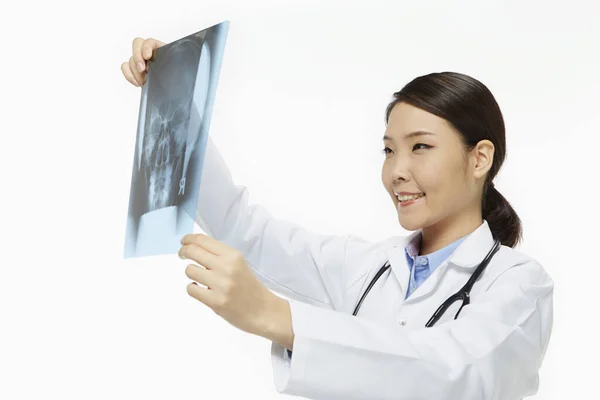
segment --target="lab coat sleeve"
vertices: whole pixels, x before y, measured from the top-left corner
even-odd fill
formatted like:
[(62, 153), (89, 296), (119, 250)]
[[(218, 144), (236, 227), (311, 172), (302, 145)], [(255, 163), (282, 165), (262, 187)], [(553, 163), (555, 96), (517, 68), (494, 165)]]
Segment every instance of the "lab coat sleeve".
[(337, 308), (343, 301), (342, 297), (347, 280), (351, 280), (352, 270), (344, 266), (345, 249), (348, 240), (347, 236), (328, 236), (310, 232), (294, 223), (275, 218), (261, 205), (249, 205), (249, 194), (246, 187), (234, 184), (231, 174), (213, 141), (208, 138), (196, 213), (196, 222), (209, 235), (241, 251), (258, 279), (270, 289), (293, 299), (316, 305)]
[(382, 324), (347, 314), (296, 302), (290, 302), (294, 335), (293, 358), (289, 357), (280, 345), (273, 343), (272, 351), (273, 374), (277, 391), (284, 394), (303, 396), (312, 399), (427, 400), (504, 400), (521, 399), (536, 392), (538, 387), (538, 372), (545, 354), (551, 330), (553, 281), (535, 261), (508, 269), (474, 302), (464, 308), (457, 319), (437, 324), (433, 327), (408, 330), (396, 323)]

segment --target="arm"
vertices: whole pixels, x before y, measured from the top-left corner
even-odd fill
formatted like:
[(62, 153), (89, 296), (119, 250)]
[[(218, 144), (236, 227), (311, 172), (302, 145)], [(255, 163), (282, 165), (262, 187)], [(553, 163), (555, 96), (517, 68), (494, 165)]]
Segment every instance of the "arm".
[(241, 251), (255, 274), (268, 288), (294, 299), (329, 308), (336, 308), (341, 304), (345, 286), (352, 281), (355, 272), (345, 267), (344, 258), (348, 236), (326, 236), (310, 232), (293, 223), (275, 219), (261, 206), (248, 204), (248, 191), (246, 187), (235, 185), (224, 161), (212, 140), (208, 137), (195, 221), (209, 235)]
[[(292, 301), (290, 305), (292, 321), (294, 357), (291, 361), (284, 353), (285, 349), (276, 344), (272, 348), (275, 384), (278, 392), (318, 399), (407, 399), (465, 400), (520, 399), (537, 391), (538, 374), (549, 340), (552, 323), (552, 304), (553, 282), (536, 262), (510, 268), (484, 293), (477, 297), (477, 301), (464, 308), (459, 318), (433, 327), (407, 331), (395, 326), (383, 325), (342, 313)], [(284, 321), (279, 329), (286, 329)]]

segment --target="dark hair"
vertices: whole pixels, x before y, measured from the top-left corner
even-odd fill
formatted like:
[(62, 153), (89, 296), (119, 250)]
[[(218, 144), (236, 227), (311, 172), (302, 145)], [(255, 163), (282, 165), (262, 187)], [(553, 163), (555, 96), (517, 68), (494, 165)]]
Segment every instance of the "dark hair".
[(495, 188), (492, 181), (500, 169), (506, 154), (505, 126), (501, 111), (493, 95), (483, 83), (467, 75), (454, 72), (437, 72), (418, 77), (407, 84), (399, 91), (395, 93), (393, 101), (387, 106), (385, 119), (387, 124), (391, 111), (396, 104), (403, 102), (445, 119), (460, 135), (467, 151), (473, 149), (478, 142), (486, 139), (491, 141), (495, 147), (492, 166), (488, 173), (483, 190), (482, 207), (482, 216), (488, 223), (495, 239), (499, 239), (502, 244), (514, 248), (522, 238), (522, 226), (519, 217), (508, 201)]

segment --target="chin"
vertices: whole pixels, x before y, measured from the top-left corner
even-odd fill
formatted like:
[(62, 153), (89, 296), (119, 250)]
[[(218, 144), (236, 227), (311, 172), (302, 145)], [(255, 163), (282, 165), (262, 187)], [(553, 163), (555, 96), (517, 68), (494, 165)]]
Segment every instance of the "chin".
[(424, 218), (416, 215), (402, 215), (398, 214), (398, 221), (402, 227), (404, 229), (408, 231), (415, 231), (422, 228), (427, 224)]
[[(402, 227), (404, 229), (408, 231), (415, 231), (424, 227), (427, 223), (427, 219), (420, 213), (422, 215), (417, 215), (410, 213), (405, 214), (398, 212), (398, 221)], [(397, 201), (395, 201), (393, 206), (397, 209), (398, 205)]]
[(403, 229), (407, 230), (408, 231), (415, 231), (424, 227), (424, 224), (418, 221), (410, 220), (405, 219), (407, 218), (398, 218), (398, 220)]

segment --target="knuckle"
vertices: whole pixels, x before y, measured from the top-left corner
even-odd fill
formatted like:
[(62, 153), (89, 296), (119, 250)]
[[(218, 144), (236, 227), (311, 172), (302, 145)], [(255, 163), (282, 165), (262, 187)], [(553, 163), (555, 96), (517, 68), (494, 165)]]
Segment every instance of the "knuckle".
[(244, 260), (244, 256), (242, 252), (235, 250), (237, 251), (233, 251), (231, 257), (231, 261), (236, 262), (236, 263)]
[(194, 285), (190, 283), (190, 284), (187, 285), (186, 288), (187, 293), (191, 296), (193, 296), (193, 287)]
[(121, 70), (123, 74), (127, 77), (128, 73), (128, 70), (129, 66), (128, 62), (123, 62), (121, 65)]
[(236, 276), (237, 272), (237, 268), (235, 268), (233, 264), (232, 265), (228, 265), (225, 269), (224, 267), (224, 275), (227, 279), (228, 283), (229, 281), (231, 286), (232, 285), (234, 284), (234, 277)]
[(227, 296), (228, 296), (235, 291), (235, 285), (233, 280), (231, 279), (227, 279), (223, 281), (221, 289), (223, 293)]
[(134, 76), (137, 71), (136, 63), (135, 58), (133, 55), (131, 58), (130, 56), (129, 63), (132, 74), (134, 74)]
[(149, 40), (151, 44), (151, 48), (154, 49), (158, 48), (165, 44), (161, 41), (155, 38), (149, 38)]
[(221, 270), (220, 272), (222, 276), (230, 280), (232, 273), (231, 263), (227, 263), (222, 265)]
[(221, 296), (217, 301), (217, 305), (219, 309), (227, 309), (230, 303), (230, 297), (225, 295), (226, 296)]

